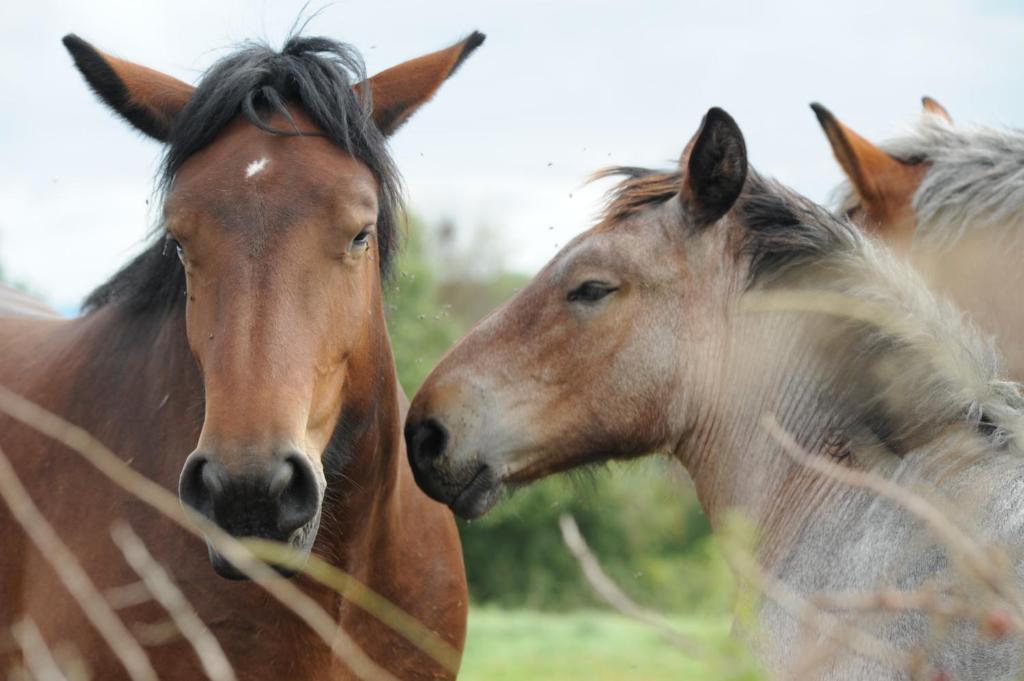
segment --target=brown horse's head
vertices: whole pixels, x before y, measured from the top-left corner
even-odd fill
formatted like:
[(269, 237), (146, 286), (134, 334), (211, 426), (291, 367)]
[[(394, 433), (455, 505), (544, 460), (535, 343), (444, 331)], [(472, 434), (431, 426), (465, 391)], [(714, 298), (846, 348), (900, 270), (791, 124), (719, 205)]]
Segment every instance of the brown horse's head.
[(718, 339), (716, 321), (731, 293), (742, 289), (742, 275), (735, 263), (739, 239), (730, 210), (742, 191), (748, 173), (745, 145), (738, 127), (724, 111), (712, 109), (682, 156), (680, 172), (662, 173), (620, 168), (629, 177), (616, 193), (602, 222), (567, 244), (522, 292), (479, 324), (436, 367), (414, 399), (405, 429), (411, 464), (421, 488), (469, 518), (488, 511), (504, 484), (526, 482), (560, 470), (603, 459), (632, 457), (674, 446), (700, 414), (701, 395), (711, 382), (705, 350)]
[[(292, 37), (280, 53), (263, 46), (250, 46), (218, 62), (195, 88), (158, 72), (106, 55), (73, 35), (64, 42), (96, 94), (138, 129), (167, 144), (164, 167), (166, 243), (140, 257), (159, 261), (184, 308), (187, 337), (204, 385), (205, 415), (198, 444), (183, 466), (179, 489), (181, 500), (233, 535), (282, 541), (308, 553), (317, 534), (330, 466), (342, 466), (358, 427), (394, 386), (383, 379), (391, 362), (381, 299), (381, 278), (395, 247), (398, 182), (384, 140), (436, 91), (484, 37), (475, 33), (462, 43), (363, 79), (361, 61), (348, 46), (323, 38)], [(211, 559), (219, 574), (235, 578), (237, 571), (211, 549)]]
[[(845, 125), (821, 104), (815, 103), (811, 106), (828, 139), (836, 158), (850, 182), (851, 200), (841, 208), (849, 218), (870, 232), (878, 235), (897, 248), (904, 250), (910, 246), (918, 224), (913, 205), (914, 197), (931, 165), (925, 158), (898, 158), (872, 143)], [(922, 101), (924, 115), (948, 125), (953, 121), (944, 108), (935, 100), (925, 96)]]

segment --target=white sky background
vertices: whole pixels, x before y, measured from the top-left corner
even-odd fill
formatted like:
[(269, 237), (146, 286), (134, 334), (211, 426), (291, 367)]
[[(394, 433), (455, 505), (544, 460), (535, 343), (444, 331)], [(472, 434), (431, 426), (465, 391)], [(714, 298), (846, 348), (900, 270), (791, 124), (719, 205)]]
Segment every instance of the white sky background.
[[(531, 273), (592, 220), (600, 205), (601, 187), (580, 188), (586, 175), (607, 164), (665, 166), (674, 161), (710, 105), (722, 106), (735, 117), (745, 134), (753, 165), (823, 202), (841, 175), (808, 104), (818, 100), (870, 140), (897, 134), (919, 115), (921, 94), (937, 97), (958, 121), (1024, 127), (1024, 4), (1016, 0), (894, 0), (746, 2), (740, 1), (593, 2), (465, 1), (400, 2), (343, 0), (327, 7), (306, 31), (345, 40), (362, 51), (370, 73), (448, 45), (477, 28), (489, 38), (438, 95), (393, 138), (393, 151), (406, 182), (410, 208), (429, 222), (451, 217), (467, 234), (483, 226), (494, 232), (507, 266)], [(147, 208), (160, 149), (108, 112), (87, 89), (60, 42), (61, 35), (73, 31), (103, 50), (193, 82), (225, 49), (244, 38), (265, 37), (278, 47), (303, 3), (177, 0), (158, 2), (46, 0), (32, 3), (4, 2), (0, 15), (0, 261), (8, 273), (68, 311), (139, 249), (156, 214)]]

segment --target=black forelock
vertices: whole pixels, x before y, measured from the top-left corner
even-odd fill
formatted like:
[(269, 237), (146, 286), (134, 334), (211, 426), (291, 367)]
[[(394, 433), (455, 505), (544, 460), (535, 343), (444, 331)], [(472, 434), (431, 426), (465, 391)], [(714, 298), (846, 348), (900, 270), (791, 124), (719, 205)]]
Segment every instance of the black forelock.
[(805, 197), (775, 181), (763, 177), (751, 169), (745, 187), (733, 209), (736, 216), (745, 227), (745, 238), (742, 250), (749, 259), (749, 285), (771, 280), (802, 265), (811, 264), (852, 244), (856, 239), (856, 228)]
[[(776, 181), (765, 178), (750, 167), (742, 191), (730, 213), (745, 227), (741, 251), (749, 260), (749, 285), (768, 281), (803, 264), (808, 264), (840, 249), (854, 241), (856, 228), (849, 223), (836, 217), (825, 209)], [(597, 227), (607, 229), (645, 207), (664, 203), (680, 192), (684, 176), (678, 170), (660, 171), (634, 167), (615, 167), (598, 172), (595, 179), (617, 176), (624, 179), (611, 191), (607, 207)]]
[[(189, 102), (172, 123), (161, 165), (158, 186), (165, 195), (185, 161), (214, 140), (239, 114), (266, 133), (285, 136), (303, 135), (295, 125), (276, 129), (265, 121), (276, 112), (293, 122), (288, 106), (299, 105), (326, 137), (369, 168), (378, 182), (380, 193), (377, 235), (382, 277), (387, 276), (399, 243), (399, 217), (401, 213), (401, 182), (383, 136), (373, 120), (369, 88), (354, 89), (355, 85), (366, 80), (365, 67), (359, 53), (350, 45), (324, 37), (292, 36), (279, 52), (261, 42), (249, 42), (214, 64), (203, 76)], [(165, 248), (162, 228), (153, 243), (139, 256), (88, 296), (83, 306), (87, 311), (117, 300), (126, 300), (134, 308), (146, 309), (162, 301), (184, 301), (184, 274), (173, 249)]]

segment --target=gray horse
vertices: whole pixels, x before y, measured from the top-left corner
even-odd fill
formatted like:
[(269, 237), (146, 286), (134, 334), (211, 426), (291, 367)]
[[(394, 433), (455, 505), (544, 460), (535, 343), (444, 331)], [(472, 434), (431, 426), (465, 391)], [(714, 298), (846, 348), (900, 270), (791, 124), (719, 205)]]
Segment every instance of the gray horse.
[[(756, 556), (775, 597), (763, 600), (755, 642), (766, 669), (788, 678), (863, 679), (944, 678), (979, 680), (1019, 678), (1024, 666), (1017, 557), (1024, 527), (1024, 411), (1016, 385), (1001, 381), (997, 353), (966, 325), (953, 307), (935, 298), (913, 270), (860, 230), (749, 168), (742, 134), (727, 113), (712, 108), (672, 173), (626, 168), (600, 222), (567, 245), (522, 292), (479, 324), (440, 362), (414, 400), (405, 429), (413, 468), (423, 489), (467, 518), (483, 514), (500, 498), (502, 489), (587, 463), (664, 451), (683, 463), (717, 532), (733, 509), (741, 511), (759, 528)], [(834, 615), (806, 619), (799, 604), (818, 594), (828, 595)]]

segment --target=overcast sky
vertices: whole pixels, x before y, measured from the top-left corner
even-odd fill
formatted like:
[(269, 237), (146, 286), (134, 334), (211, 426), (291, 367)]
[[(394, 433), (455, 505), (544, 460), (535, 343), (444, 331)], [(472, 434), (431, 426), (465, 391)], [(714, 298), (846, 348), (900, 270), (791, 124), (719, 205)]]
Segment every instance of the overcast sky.
[[(933, 95), (960, 121), (1024, 127), (1024, 4), (1017, 0), (894, 0), (745, 2), (737, 1), (596, 2), (464, 1), (400, 2), (343, 0), (327, 6), (306, 31), (348, 41), (361, 50), (371, 73), (452, 43), (475, 28), (488, 34), (487, 42), (393, 140), (393, 152), (405, 179), (411, 209), (431, 222), (451, 217), (466, 232), (485, 226), (494, 231), (510, 267), (533, 272), (571, 236), (589, 224), (600, 204), (600, 187), (581, 188), (586, 175), (609, 163), (664, 166), (676, 158), (708, 107), (718, 104), (734, 115), (744, 132), (753, 164), (821, 202), (841, 176), (807, 103), (818, 100), (857, 130), (876, 141), (899, 132), (919, 115), (921, 94)], [(84, 295), (139, 249), (155, 215), (147, 207), (160, 148), (111, 115), (87, 90), (59, 41), (72, 31), (106, 51), (192, 82), (236, 41), (261, 36), (278, 46), (301, 8), (302, 2), (221, 0), (5, 2), (0, 15), (0, 261), (8, 272), (65, 309), (73, 309)]]

